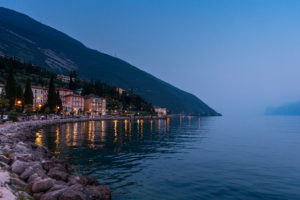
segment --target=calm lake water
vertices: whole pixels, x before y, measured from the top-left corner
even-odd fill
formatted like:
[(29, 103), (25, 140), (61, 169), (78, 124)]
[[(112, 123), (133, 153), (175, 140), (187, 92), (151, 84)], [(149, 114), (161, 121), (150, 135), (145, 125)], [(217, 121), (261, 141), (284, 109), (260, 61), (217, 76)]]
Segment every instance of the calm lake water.
[(194, 117), (152, 121), (105, 121), (89, 122), (59, 125), (45, 128), (37, 132), (36, 144), (46, 146), (61, 157), (68, 160), (79, 173), (95, 177), (102, 183), (109, 185), (113, 193), (113, 199), (181, 199), (209, 200), (232, 199), (240, 199), (244, 200), (253, 199), (278, 199), (283, 200), (300, 199), (300, 117), (260, 117), (252, 118), (208, 117), (202, 118)]

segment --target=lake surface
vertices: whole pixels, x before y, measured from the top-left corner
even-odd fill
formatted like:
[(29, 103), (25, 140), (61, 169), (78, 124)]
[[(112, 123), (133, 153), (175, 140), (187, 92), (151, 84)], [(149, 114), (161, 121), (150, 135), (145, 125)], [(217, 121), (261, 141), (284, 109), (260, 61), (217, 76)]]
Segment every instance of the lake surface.
[(251, 199), (278, 199), (283, 200), (300, 199), (300, 117), (215, 117), (191, 118), (180, 118), (154, 121), (103, 121), (68, 124), (47, 127), (37, 132), (36, 143), (47, 147), (61, 157), (68, 160), (79, 173), (95, 177), (102, 183), (109, 185), (113, 193), (113, 199), (176, 199), (180, 200), (185, 199), (205, 200), (234, 199), (246, 200)]

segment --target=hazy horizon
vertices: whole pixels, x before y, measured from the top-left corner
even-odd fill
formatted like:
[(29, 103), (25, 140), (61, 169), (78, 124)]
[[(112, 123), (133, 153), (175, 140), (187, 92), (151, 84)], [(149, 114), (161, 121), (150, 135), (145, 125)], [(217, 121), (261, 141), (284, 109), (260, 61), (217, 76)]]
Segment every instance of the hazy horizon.
[(89, 47), (122, 59), (147, 72), (179, 88), (194, 94), (217, 111), (225, 115), (241, 113), (252, 114), (263, 114), (265, 107), (278, 105), (300, 100), (299, 85), (300, 59), (296, 56), (300, 48), (299, 43), (300, 1), (211, 1), (207, 2), (189, 1), (157, 1), (138, 0), (122, 1), (107, 0), (99, 1), (93, 0), (88, 2), (81, 0), (75, 2), (54, 0), (50, 1), (18, 0), (1, 0), (0, 5), (28, 15), (33, 18), (73, 37)]

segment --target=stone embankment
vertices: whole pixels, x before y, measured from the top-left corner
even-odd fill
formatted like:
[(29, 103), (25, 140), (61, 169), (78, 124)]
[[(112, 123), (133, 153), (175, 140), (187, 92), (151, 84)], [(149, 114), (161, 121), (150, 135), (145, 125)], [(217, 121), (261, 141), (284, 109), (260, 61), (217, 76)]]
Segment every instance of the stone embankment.
[(34, 131), (46, 125), (51, 125), (59, 123), (63, 123), (81, 121), (86, 121), (81, 119), (60, 119), (58, 120), (32, 121), (28, 122), (11, 123), (7, 123), (0, 128), (0, 200), (29, 200), (33, 199), (42, 200), (96, 200), (100, 199), (106, 200), (111, 199), (111, 193), (108, 187), (100, 184), (93, 178), (80, 175), (73, 175), (71, 166), (67, 163), (55, 157), (47, 148), (39, 146), (33, 143), (35, 136)]

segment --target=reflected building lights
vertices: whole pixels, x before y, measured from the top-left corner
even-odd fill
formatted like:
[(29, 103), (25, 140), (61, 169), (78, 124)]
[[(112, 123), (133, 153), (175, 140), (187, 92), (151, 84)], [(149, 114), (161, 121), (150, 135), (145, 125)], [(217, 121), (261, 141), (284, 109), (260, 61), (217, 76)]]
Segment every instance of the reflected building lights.
[(161, 122), (159, 118), (158, 123), (158, 130), (160, 133), (161, 126)]
[(101, 135), (103, 138), (104, 134), (104, 120), (102, 120), (101, 123)]
[(78, 124), (76, 123), (74, 123), (73, 126), (73, 141), (72, 146), (76, 146), (77, 134), (77, 130), (78, 126), (77, 128)]
[(141, 120), (140, 123), (141, 121), (141, 134), (143, 134), (143, 122), (145, 121)]
[(125, 136), (127, 136), (127, 120), (124, 120), (124, 124)]
[(114, 121), (114, 135), (116, 138), (117, 134), (117, 122), (119, 121), (115, 120)]
[(70, 146), (70, 124), (67, 124), (66, 131), (67, 133), (65, 139), (66, 137), (66, 145), (69, 146)]
[(153, 120), (150, 120), (150, 131), (152, 134), (153, 126)]
[(34, 134), (36, 135), (35, 144), (37, 144), (39, 146), (43, 146), (42, 140), (42, 136), (41, 132), (40, 134), (41, 130), (38, 131)]
[(60, 130), (59, 127), (57, 127), (56, 132), (56, 140), (55, 141), (56, 145), (56, 149), (58, 149), (59, 141), (60, 134)]
[(170, 129), (170, 118), (167, 118), (167, 130), (169, 133)]

